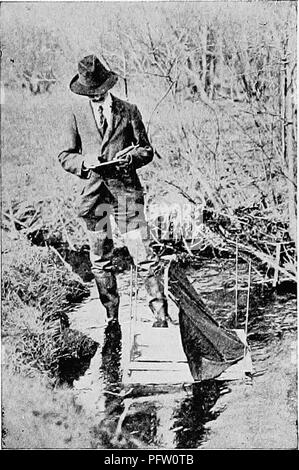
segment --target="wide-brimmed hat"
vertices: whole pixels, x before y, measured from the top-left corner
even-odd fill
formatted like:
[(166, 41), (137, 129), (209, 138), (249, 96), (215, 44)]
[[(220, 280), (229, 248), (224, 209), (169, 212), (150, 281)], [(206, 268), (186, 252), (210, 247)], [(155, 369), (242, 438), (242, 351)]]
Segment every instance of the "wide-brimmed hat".
[(118, 79), (117, 74), (106, 69), (105, 67), (95, 55), (90, 55), (83, 58), (78, 64), (78, 74), (70, 81), (70, 88), (72, 92), (81, 95), (92, 96), (98, 94), (103, 94), (115, 85)]

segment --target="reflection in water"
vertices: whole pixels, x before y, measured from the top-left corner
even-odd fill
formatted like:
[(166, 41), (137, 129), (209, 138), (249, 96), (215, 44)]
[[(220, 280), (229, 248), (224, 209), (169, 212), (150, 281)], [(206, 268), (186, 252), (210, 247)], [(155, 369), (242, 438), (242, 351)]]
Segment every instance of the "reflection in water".
[(214, 419), (219, 415), (220, 411), (215, 412), (210, 410), (218, 400), (223, 385), (214, 380), (209, 380), (192, 386), (192, 393), (183, 392), (179, 393), (174, 390), (168, 393), (136, 398), (132, 405), (131, 409), (132, 413), (127, 417), (124, 427), (128, 433), (134, 433), (135, 437), (148, 445), (158, 448), (197, 448), (205, 438), (206, 434), (205, 423)]
[[(231, 328), (244, 328), (245, 322), (247, 302), (247, 298), (248, 268), (247, 263), (239, 264), (238, 320), (235, 325), (235, 300), (234, 279), (233, 274), (234, 268), (234, 264), (229, 261), (216, 263), (211, 261), (201, 266), (200, 271), (190, 269), (189, 275), (193, 281), (193, 285), (200, 294), (203, 300), (211, 309), (216, 320), (224, 326)], [(248, 328), (250, 344), (251, 348), (264, 348), (264, 346), (276, 337), (280, 337), (282, 331), (296, 328), (296, 314), (297, 310), (296, 297), (296, 293), (293, 288), (288, 291), (284, 291), (282, 296), (271, 287), (263, 284), (255, 284), (253, 279), (250, 298), (249, 321)]]
[(64, 341), (61, 346), (58, 367), (59, 373), (57, 383), (59, 385), (65, 385), (72, 386), (74, 381), (79, 379), (89, 368), (91, 360), (97, 351), (98, 343), (79, 332), (68, 327), (64, 335)]
[(120, 389), (121, 375), (120, 367), (121, 361), (122, 335), (120, 326), (118, 322), (113, 322), (108, 324), (105, 330), (101, 354), (102, 358), (100, 369), (100, 375), (99, 379), (102, 383), (102, 392), (105, 396), (104, 402), (105, 412), (105, 417), (101, 420), (101, 424), (95, 430), (97, 437), (104, 447), (109, 448), (120, 447), (119, 445), (115, 446), (112, 441), (111, 436), (114, 435), (118, 419), (122, 412), (122, 401), (118, 394)]
[(204, 424), (210, 421), (216, 419), (220, 412), (212, 412), (211, 409), (215, 404), (219, 397), (221, 388), (221, 384), (214, 380), (208, 380), (198, 384), (194, 384), (192, 395), (182, 400), (179, 407), (174, 411), (172, 428), (175, 429), (175, 448), (196, 448), (204, 439), (206, 432)]
[(151, 446), (156, 443), (156, 438), (158, 425), (157, 408), (157, 403), (153, 403), (152, 401), (146, 401), (146, 398), (144, 398), (144, 402), (140, 403), (136, 402), (131, 408), (131, 414), (127, 418), (125, 422), (124, 429), (129, 435), (133, 436), (146, 445)]
[(59, 361), (59, 377), (56, 384), (72, 387), (74, 382), (74, 380), (78, 380), (88, 369), (90, 365), (91, 359), (94, 354), (87, 356), (81, 357), (61, 358)]
[(120, 326), (118, 322), (112, 322), (114, 323), (109, 323), (105, 330), (104, 337), (104, 341), (102, 349), (102, 361), (101, 370), (103, 378), (105, 384), (113, 386), (115, 384), (119, 384), (121, 380), (120, 366), (121, 360), (121, 351), (122, 347), (121, 338), (122, 340), (121, 330)]

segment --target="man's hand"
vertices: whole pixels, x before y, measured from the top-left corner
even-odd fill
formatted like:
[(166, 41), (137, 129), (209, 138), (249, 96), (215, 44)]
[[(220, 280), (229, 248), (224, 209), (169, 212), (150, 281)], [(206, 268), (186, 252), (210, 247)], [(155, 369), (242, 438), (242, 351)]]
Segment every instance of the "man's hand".
[(131, 165), (132, 161), (132, 157), (129, 153), (121, 157), (117, 158), (117, 167), (120, 169), (126, 169)]
[(88, 169), (93, 169), (97, 168), (100, 164), (99, 158), (98, 154), (92, 153), (84, 155), (83, 164), (85, 169), (90, 170)]

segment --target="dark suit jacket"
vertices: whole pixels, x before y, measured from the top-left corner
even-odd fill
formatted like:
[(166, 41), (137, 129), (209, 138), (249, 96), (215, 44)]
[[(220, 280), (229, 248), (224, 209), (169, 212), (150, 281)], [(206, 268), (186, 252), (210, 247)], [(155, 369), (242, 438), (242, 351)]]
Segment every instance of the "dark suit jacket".
[[(128, 189), (132, 191), (136, 190), (136, 196), (140, 201), (141, 184), (135, 170), (152, 161), (154, 151), (150, 145), (140, 112), (137, 106), (112, 96), (112, 116), (111, 124), (106, 131), (103, 138), (97, 126), (90, 101), (87, 97), (80, 97), (80, 99), (68, 117), (64, 132), (65, 138), (63, 149), (58, 158), (63, 168), (81, 178), (86, 180), (79, 203), (79, 216), (88, 216), (95, 206), (101, 203), (101, 193), (100, 188), (103, 183), (109, 188), (110, 183), (113, 188), (117, 187), (119, 191)], [(82, 166), (85, 153), (97, 153), (104, 161), (112, 160), (116, 153), (133, 144), (139, 147), (132, 152), (132, 164), (128, 172), (117, 170), (84, 170)]]

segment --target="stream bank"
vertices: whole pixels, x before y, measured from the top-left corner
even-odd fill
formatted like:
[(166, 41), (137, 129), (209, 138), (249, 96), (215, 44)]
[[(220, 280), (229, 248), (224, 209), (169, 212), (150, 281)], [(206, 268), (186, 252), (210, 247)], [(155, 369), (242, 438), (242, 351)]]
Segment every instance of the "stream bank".
[[(224, 397), (220, 397), (213, 411), (220, 412), (216, 422), (208, 423), (208, 438), (202, 446), (203, 449), (298, 449), (297, 422), (297, 336), (293, 333), (286, 333), (282, 339), (274, 341), (267, 347), (264, 361), (258, 360), (258, 364), (263, 365), (264, 370), (261, 374), (256, 373), (250, 385), (243, 383), (229, 385), (231, 391)], [(253, 363), (257, 362), (253, 352)]]
[[(296, 368), (293, 351), (296, 344), (297, 316), (296, 296), (294, 291), (276, 291), (262, 284), (258, 284), (253, 276), (249, 310), (248, 337), (252, 352), (254, 371), (253, 377), (245, 382), (233, 382), (225, 383), (212, 380), (190, 387), (169, 387), (167, 392), (155, 389), (147, 390), (135, 386), (128, 395), (122, 384), (123, 356), (126, 352), (129, 323), (129, 272), (120, 272), (118, 278), (121, 296), (120, 325), (114, 328), (107, 328), (104, 310), (100, 304), (94, 282), (87, 277), (84, 284), (75, 282), (72, 274), (58, 256), (46, 247), (34, 247), (20, 240), (12, 246), (7, 245), (5, 259), (5, 312), (4, 323), (5, 343), (9, 342), (7, 364), (37, 374), (49, 369), (49, 362), (59, 369), (58, 391), (63, 383), (75, 399), (74, 420), (78, 409), (84, 414), (84, 429), (96, 429), (96, 436), (82, 444), (98, 448), (125, 448), (138, 447), (182, 449), (223, 448), (293, 448), (296, 437)], [(224, 326), (244, 327), (247, 295), (248, 265), (240, 262), (237, 325), (235, 316), (234, 261), (227, 259), (203, 259), (195, 265), (185, 267), (188, 277), (217, 320)], [(50, 416), (48, 411), (42, 409), (40, 390), (36, 385), (34, 395), (41, 404), (38, 416), (28, 392), (28, 404), (20, 403), (20, 410), (24, 408), (30, 424), (26, 431), (20, 421), (14, 422), (15, 406), (8, 387), (6, 391), (6, 405), (4, 415), (7, 424), (7, 441), (12, 448), (31, 443), (30, 437), (37, 422), (41, 429)], [(48, 408), (54, 409), (52, 428), (68, 422), (68, 412), (55, 411), (59, 398), (51, 402), (57, 392), (50, 389), (43, 394), (49, 394)], [(149, 314), (145, 290), (140, 277), (138, 297), (138, 312), (146, 318)], [(40, 312), (51, 313), (51, 329), (46, 328)], [(62, 445), (72, 448), (80, 447), (80, 437)], [(39, 446), (48, 448), (47, 433), (43, 432)], [(22, 390), (26, 388), (21, 379), (11, 382)], [(22, 432), (22, 439), (17, 440), (14, 434), (19, 428)], [(59, 447), (62, 443), (55, 440), (55, 446)], [(77, 259), (78, 268), (83, 264)]]

